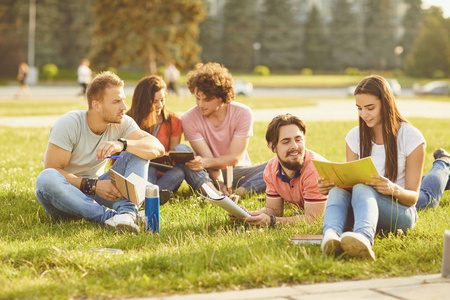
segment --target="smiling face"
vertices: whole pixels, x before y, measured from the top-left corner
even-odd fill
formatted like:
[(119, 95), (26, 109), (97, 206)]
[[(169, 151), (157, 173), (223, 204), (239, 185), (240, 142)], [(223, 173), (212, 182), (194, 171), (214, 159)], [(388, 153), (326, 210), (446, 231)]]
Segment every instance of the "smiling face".
[(301, 170), (304, 162), (305, 152), (305, 138), (302, 132), (297, 125), (293, 124), (281, 126), (279, 130), (279, 140), (277, 144), (273, 150), (274, 153), (276, 153), (281, 165), (286, 173), (293, 172)]
[(355, 97), (356, 104), (358, 111), (359, 116), (366, 124), (369, 128), (373, 128), (381, 126), (382, 124), (381, 110), (382, 106), (381, 100), (375, 96), (370, 94), (356, 94)]
[(165, 89), (161, 89), (161, 90), (155, 93), (154, 98), (152, 102), (153, 108), (154, 111), (157, 116), (161, 115), (161, 113), (165, 105), (165, 100), (166, 94)]
[(98, 102), (98, 107), (101, 117), (105, 123), (121, 123), (124, 118), (124, 114), (127, 109), (125, 102), (125, 95), (124, 91), (123, 86), (112, 86), (105, 89), (103, 100), (99, 101), (93, 100)]
[(203, 116), (208, 117), (210, 116), (219, 110), (224, 104), (221, 99), (216, 97), (211, 99), (207, 99), (206, 95), (201, 91), (197, 89), (195, 91), (196, 103), (200, 111)]

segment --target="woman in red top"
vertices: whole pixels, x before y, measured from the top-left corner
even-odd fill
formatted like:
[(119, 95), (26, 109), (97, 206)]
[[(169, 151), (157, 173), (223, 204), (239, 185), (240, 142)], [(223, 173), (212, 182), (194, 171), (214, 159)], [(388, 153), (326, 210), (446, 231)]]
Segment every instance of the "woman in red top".
[[(175, 149), (176, 146), (181, 147), (180, 143), (182, 131), (181, 121), (179, 117), (166, 109), (165, 104), (167, 94), (166, 89), (166, 85), (162, 78), (158, 76), (148, 76), (141, 79), (137, 85), (134, 91), (131, 108), (128, 110), (127, 114), (134, 119), (140, 128), (157, 137), (160, 142), (164, 145), (166, 153), (171, 150), (187, 151), (185, 149)], [(160, 200), (163, 205), (170, 197), (171, 192), (176, 192), (184, 179), (184, 170), (177, 165), (172, 168), (165, 171), (159, 171), (155, 166), (150, 164), (148, 174), (148, 182), (158, 185), (160, 192)]]

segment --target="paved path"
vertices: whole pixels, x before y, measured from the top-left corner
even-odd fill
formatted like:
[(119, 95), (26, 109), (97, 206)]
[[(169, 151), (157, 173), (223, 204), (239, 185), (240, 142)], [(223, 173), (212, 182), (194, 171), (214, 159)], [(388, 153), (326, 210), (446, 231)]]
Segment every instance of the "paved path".
[(325, 299), (344, 300), (377, 299), (384, 300), (439, 300), (450, 299), (450, 278), (445, 278), (438, 274), (431, 275), (422, 275), (410, 277), (393, 278), (358, 281), (350, 281), (331, 283), (300, 285), (273, 288), (255, 289), (201, 294), (166, 296), (168, 297), (132, 298), (127, 298), (127, 300), (209, 300), (211, 299), (220, 300), (321, 300)]

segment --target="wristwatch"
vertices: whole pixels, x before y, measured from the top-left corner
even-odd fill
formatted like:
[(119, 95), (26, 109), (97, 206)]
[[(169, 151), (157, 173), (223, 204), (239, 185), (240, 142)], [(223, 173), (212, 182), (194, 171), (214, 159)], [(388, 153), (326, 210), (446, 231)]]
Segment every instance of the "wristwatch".
[(121, 151), (126, 151), (127, 147), (127, 140), (123, 138), (119, 138), (118, 141), (122, 143), (123, 143), (123, 150)]

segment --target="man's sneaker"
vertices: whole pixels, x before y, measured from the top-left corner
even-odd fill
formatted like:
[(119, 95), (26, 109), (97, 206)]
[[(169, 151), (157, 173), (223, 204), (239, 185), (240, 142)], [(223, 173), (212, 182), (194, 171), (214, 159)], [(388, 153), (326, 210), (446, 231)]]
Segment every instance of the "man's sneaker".
[(331, 228), (326, 231), (322, 240), (321, 247), (322, 251), (326, 254), (329, 255), (333, 255), (333, 254), (337, 256), (341, 254), (342, 254), (343, 250), (341, 246), (341, 239), (338, 234)]
[(445, 150), (441, 148), (439, 148), (434, 151), (433, 156), (435, 159), (439, 159), (442, 160), (448, 164), (450, 164), (450, 154)]
[(110, 229), (114, 230), (125, 231), (136, 233), (137, 233), (141, 232), (138, 226), (135, 221), (136, 218), (132, 215), (127, 213), (123, 214), (117, 214), (113, 217), (105, 221), (105, 226)]
[(160, 202), (160, 206), (164, 205), (172, 196), (172, 192), (171, 192), (168, 190), (160, 190), (159, 193)]
[(359, 258), (376, 260), (370, 241), (363, 235), (359, 233), (351, 232), (344, 232), (341, 237), (341, 245), (344, 252), (350, 256)]
[(147, 224), (147, 218), (145, 214), (145, 208), (144, 210), (140, 210), (138, 213), (138, 224), (145, 224), (143, 225)]

